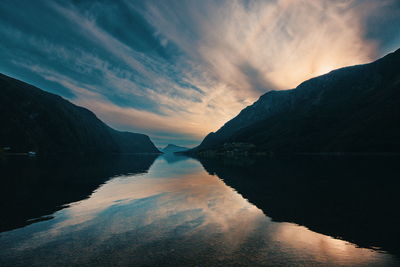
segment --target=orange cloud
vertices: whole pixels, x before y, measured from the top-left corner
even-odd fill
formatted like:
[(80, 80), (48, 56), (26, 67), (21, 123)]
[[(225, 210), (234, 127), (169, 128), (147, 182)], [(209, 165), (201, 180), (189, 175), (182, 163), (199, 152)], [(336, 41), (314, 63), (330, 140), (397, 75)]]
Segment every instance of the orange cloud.
[[(341, 67), (369, 62), (377, 58), (377, 44), (372, 40), (365, 38), (365, 22), (371, 14), (377, 14), (381, 8), (394, 0), (375, 1), (369, 0), (301, 0), (245, 1), (238, 0), (222, 1), (160, 1), (154, 2), (150, 0), (143, 3), (144, 7), (139, 11), (145, 20), (152, 25), (156, 37), (164, 47), (172, 45), (177, 53), (171, 61), (139, 52), (100, 26), (95, 18), (79, 11), (74, 5), (50, 4), (58, 14), (78, 28), (83, 37), (97, 42), (100, 48), (113, 58), (115, 62), (90, 51), (78, 48), (73, 50), (36, 38), (28, 38), (17, 31), (7, 31), (9, 36), (17, 34), (31, 46), (46, 53), (64, 65), (73, 62), (71, 70), (81, 70), (81, 75), (95, 74), (96, 84), (85, 83), (46, 67), (40, 66), (41, 62), (18, 64), (40, 75), (46, 80), (58, 83), (74, 92), (77, 97), (73, 102), (91, 109), (102, 119), (121, 130), (133, 130), (148, 134), (152, 137), (162, 138), (162, 133), (170, 133), (200, 141), (206, 134), (219, 128), (246, 106), (251, 104), (262, 94), (270, 90), (281, 90), (293, 88), (305, 80)], [(127, 100), (128, 104), (121, 107), (117, 101), (112, 101), (112, 95)], [(133, 10), (138, 10), (133, 3), (125, 3)]]

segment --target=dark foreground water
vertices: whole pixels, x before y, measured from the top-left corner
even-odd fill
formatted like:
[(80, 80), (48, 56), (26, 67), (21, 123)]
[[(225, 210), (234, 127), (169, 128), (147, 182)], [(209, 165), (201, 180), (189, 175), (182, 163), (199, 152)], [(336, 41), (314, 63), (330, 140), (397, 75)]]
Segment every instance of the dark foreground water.
[(396, 184), (398, 159), (369, 160), (339, 159), (296, 159), (259, 161), (248, 159), (209, 159), (200, 161), (182, 156), (138, 157), (127, 156), (118, 158), (74, 161), (60, 160), (42, 162), (37, 159), (10, 159), (2, 164), (1, 212), (0, 266), (84, 266), (88, 265), (127, 266), (230, 266), (398, 266), (396, 243), (398, 239), (398, 201)]

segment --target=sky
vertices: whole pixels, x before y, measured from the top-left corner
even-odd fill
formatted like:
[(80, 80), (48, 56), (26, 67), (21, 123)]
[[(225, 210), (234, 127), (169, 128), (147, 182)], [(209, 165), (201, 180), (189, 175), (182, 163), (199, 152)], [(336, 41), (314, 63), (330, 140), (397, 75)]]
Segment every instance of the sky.
[(303, 81), (341, 67), (371, 62), (400, 47), (400, 0), (394, 0), (175, 0), (69, 0), (1, 0), (0, 5), (0, 72), (34, 85), (42, 89), (62, 96), (72, 102), (90, 109), (100, 118), (115, 129), (147, 134), (159, 148), (170, 143), (191, 147), (199, 144), (206, 134), (216, 130), (263, 94), (271, 90), (282, 90), (294, 88)]

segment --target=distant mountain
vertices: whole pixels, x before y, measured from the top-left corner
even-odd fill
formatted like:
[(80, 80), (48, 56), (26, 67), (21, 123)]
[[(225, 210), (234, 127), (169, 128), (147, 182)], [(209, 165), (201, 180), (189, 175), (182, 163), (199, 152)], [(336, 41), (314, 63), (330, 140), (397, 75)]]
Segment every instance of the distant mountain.
[(162, 152), (167, 153), (172, 153), (185, 151), (189, 149), (189, 148), (184, 147), (175, 145), (173, 144), (169, 144), (164, 148), (163, 147)]
[(75, 105), (59, 96), (44, 91), (31, 85), (4, 75), (0, 73), (0, 147), (10, 147), (12, 152), (20, 152), (35, 151), (42, 154), (61, 153), (160, 153), (148, 136), (142, 134), (117, 131), (108, 126), (100, 120), (89, 110)]
[(236, 117), (229, 121), (221, 128), (217, 132), (208, 134), (200, 145), (190, 152), (198, 153), (207, 152), (224, 154), (230, 151), (292, 153), (351, 152), (361, 153), (370, 152), (400, 152), (400, 49), (372, 63), (339, 69), (304, 82), (294, 89), (281, 91), (270, 91), (260, 97), (254, 104), (243, 109)]

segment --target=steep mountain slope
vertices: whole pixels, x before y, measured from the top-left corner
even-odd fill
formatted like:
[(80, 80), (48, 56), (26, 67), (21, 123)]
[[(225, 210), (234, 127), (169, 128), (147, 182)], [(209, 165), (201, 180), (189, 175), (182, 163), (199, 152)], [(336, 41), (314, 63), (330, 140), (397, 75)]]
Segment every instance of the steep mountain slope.
[(163, 147), (162, 152), (167, 153), (171, 153), (180, 152), (188, 150), (188, 148), (180, 146), (178, 146), (173, 144), (169, 144), (164, 148)]
[(297, 152), (400, 152), (400, 49), (370, 64), (342, 68), (304, 82), (295, 89), (283, 91), (272, 91), (265, 94), (252, 105), (241, 111), (239, 115), (227, 123), (215, 133), (210, 133), (199, 146), (191, 151), (195, 152), (208, 151), (227, 152), (226, 143), (247, 143), (255, 146), (248, 146), (254, 151), (267, 151), (288, 153)]
[(148, 136), (141, 134), (117, 131), (109, 127), (95, 116), (91, 111), (73, 104), (59, 96), (41, 90), (35, 87), (4, 75), (0, 74), (0, 147), (8, 146), (15, 152), (37, 151), (42, 154), (55, 153), (67, 153), (71, 152), (78, 153), (159, 153), (158, 149), (153, 144)]

